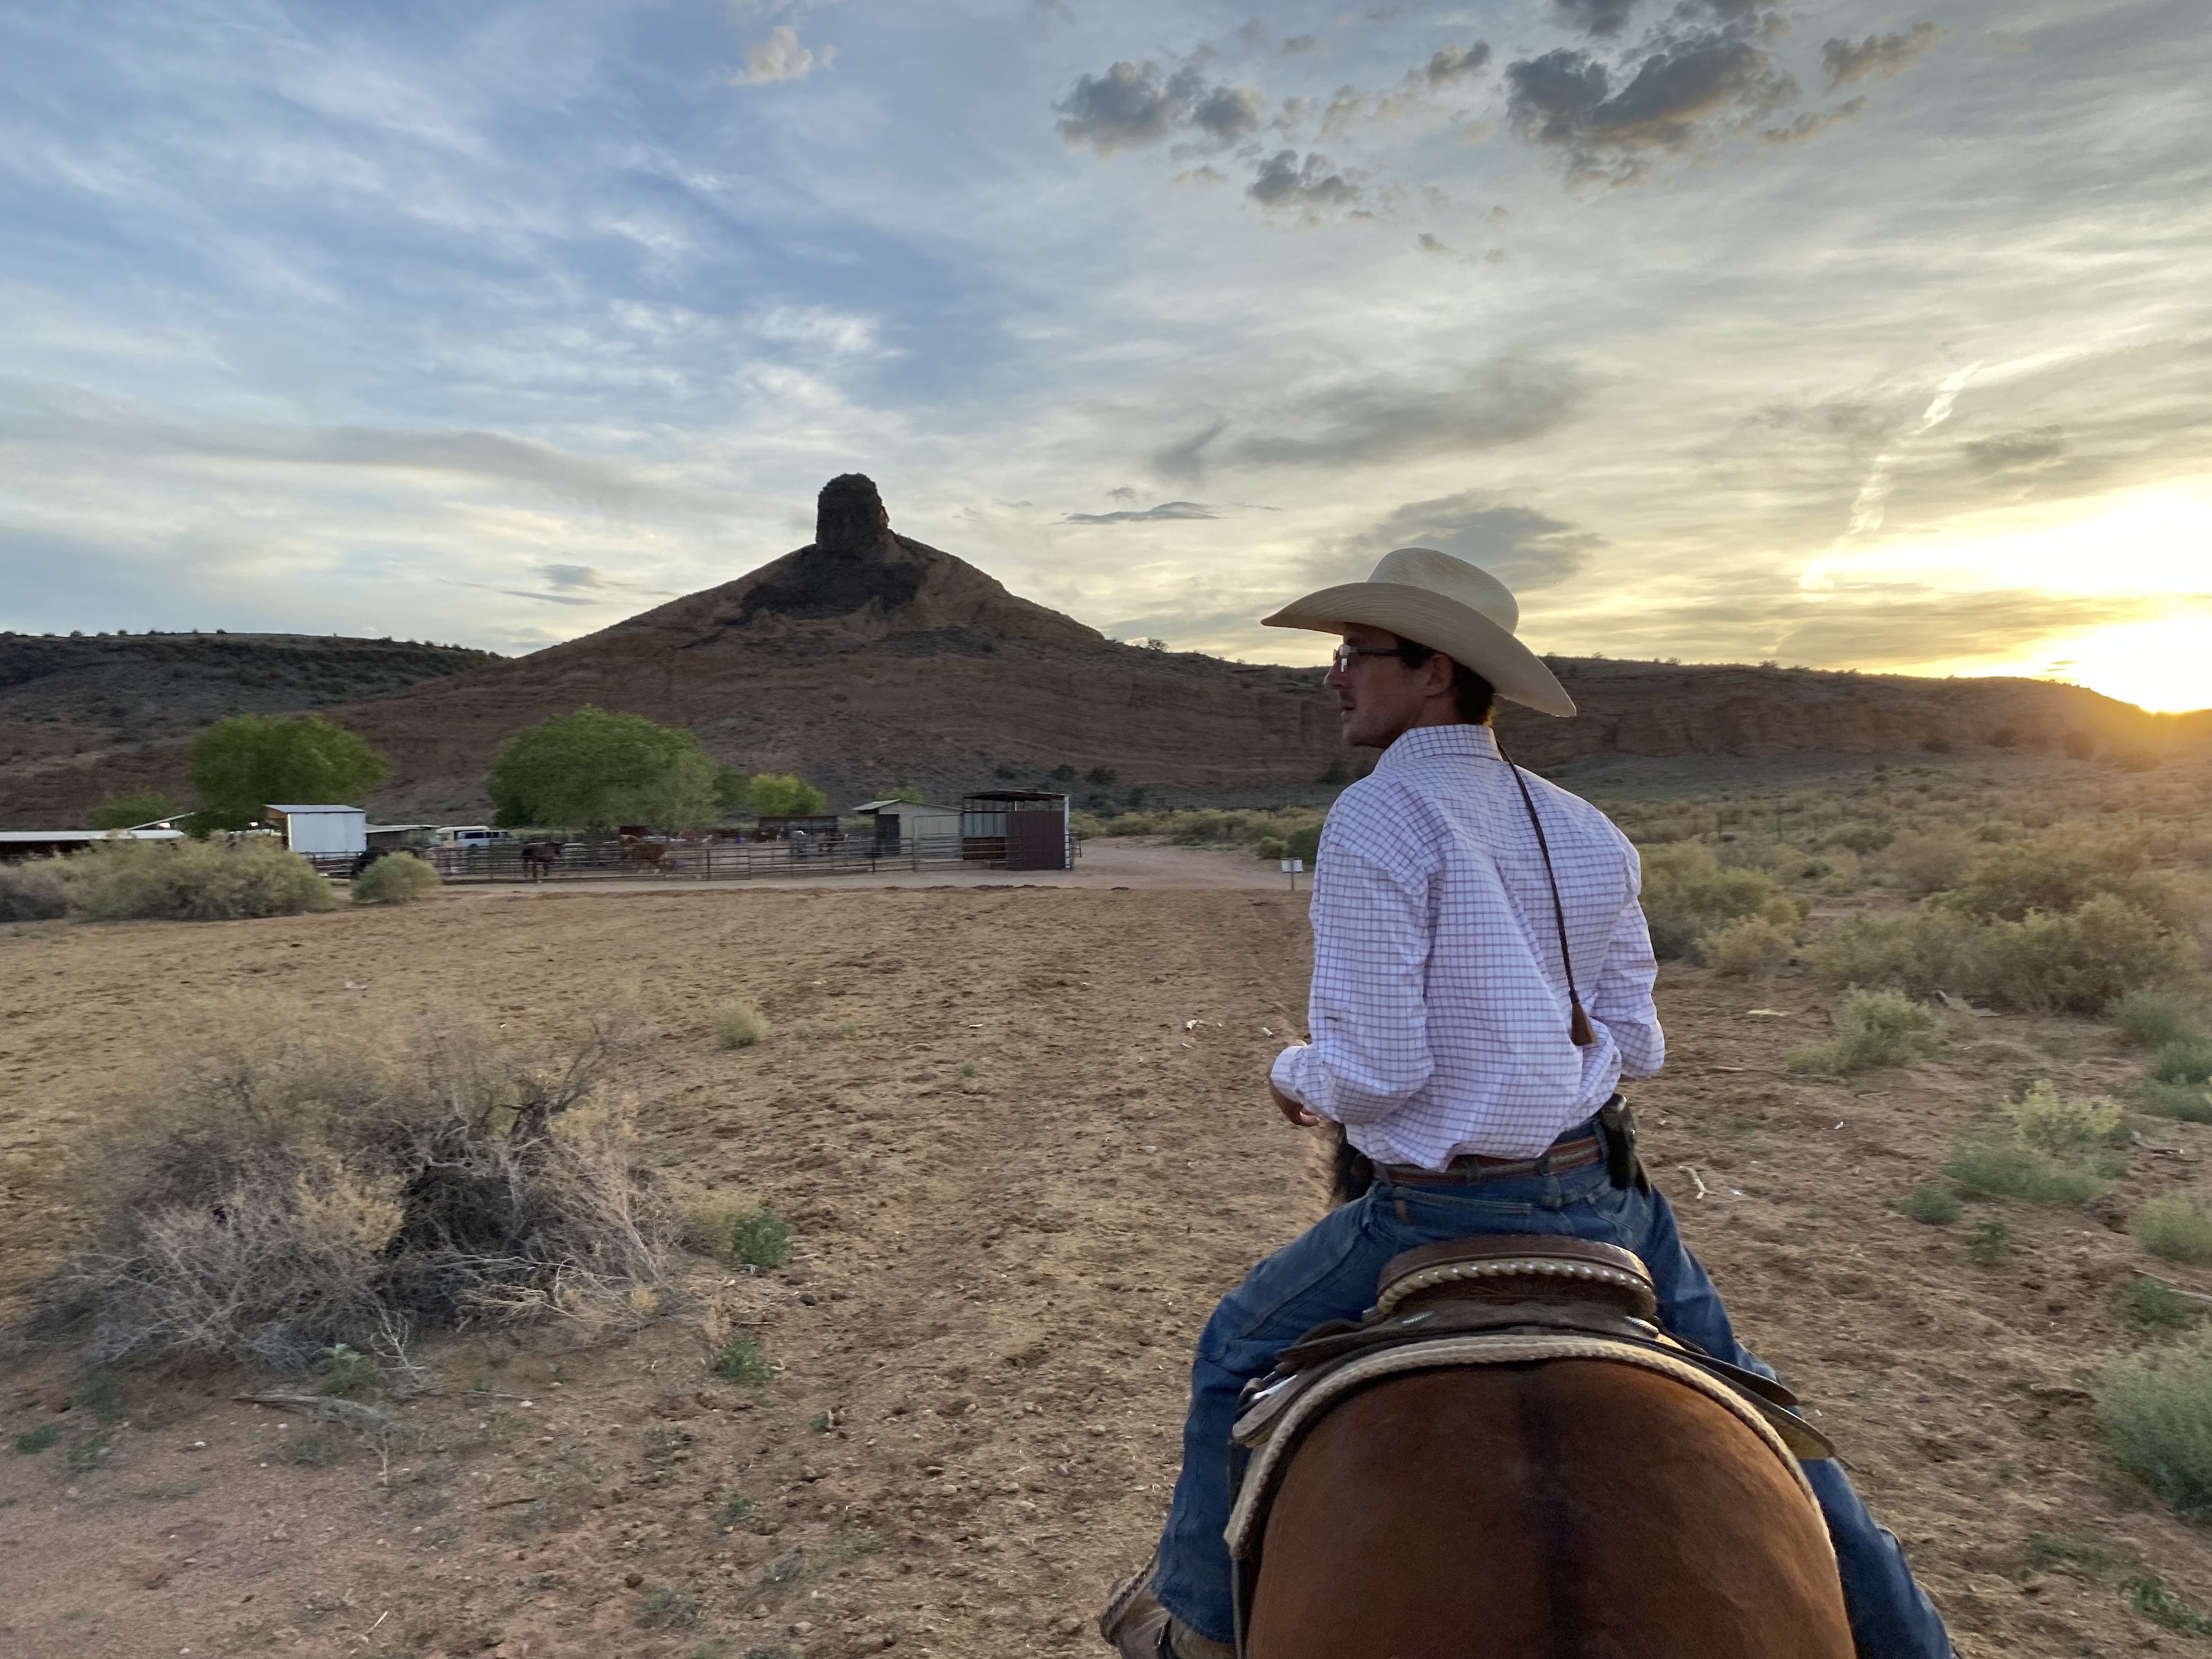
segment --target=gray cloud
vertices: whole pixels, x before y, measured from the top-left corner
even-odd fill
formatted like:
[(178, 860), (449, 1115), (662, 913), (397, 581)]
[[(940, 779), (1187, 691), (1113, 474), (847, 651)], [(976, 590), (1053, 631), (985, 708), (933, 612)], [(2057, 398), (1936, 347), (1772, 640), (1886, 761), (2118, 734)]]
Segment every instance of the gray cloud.
[(1419, 235), (1417, 245), (1423, 252), (1433, 254), (1448, 254), (1453, 251), (1449, 246), (1431, 233), (1424, 232)]
[(1784, 125), (1761, 129), (1757, 135), (1760, 143), (1774, 146), (1807, 141), (1839, 122), (1853, 119), (1863, 112), (1869, 100), (1863, 96), (1856, 96), (1827, 112), (1802, 112), (1792, 121)]
[(2001, 433), (1984, 439), (1961, 443), (1958, 448), (1970, 470), (1987, 474), (2044, 466), (2064, 458), (2068, 449), (2061, 427), (2051, 425)]
[(1197, 502), (1178, 501), (1162, 503), (1146, 510), (1122, 510), (1097, 514), (1072, 514), (1065, 515), (1063, 521), (1069, 524), (1102, 525), (1168, 520), (1213, 520), (1222, 516), (1217, 510)]
[(1949, 31), (1932, 21), (1924, 21), (1900, 33), (1871, 35), (1858, 42), (1834, 37), (1825, 42), (1820, 52), (1829, 88), (1871, 77), (1887, 78), (1902, 72), (1946, 40)]
[(1103, 76), (1082, 75), (1066, 98), (1053, 106), (1060, 117), (1056, 128), (1070, 149), (1088, 146), (1103, 155), (1164, 142), (1178, 130), (1193, 130), (1219, 146), (1233, 143), (1258, 128), (1267, 100), (1256, 88), (1217, 85), (1208, 89), (1204, 74), (1194, 64), (1187, 64), (1163, 80), (1158, 64), (1115, 62)]
[[(1584, 397), (1581, 374), (1570, 365), (1506, 356), (1461, 370), (1449, 384), (1440, 386), (1379, 377), (1319, 388), (1285, 407), (1285, 429), (1244, 435), (1227, 448), (1226, 461), (1249, 466), (1339, 467), (1401, 461), (1490, 449), (1535, 436), (1562, 423), (1576, 411)], [(1204, 463), (1201, 453), (1222, 434), (1218, 426), (1172, 452), (1187, 471), (1166, 476), (1195, 477)]]
[(1152, 468), (1163, 477), (1194, 481), (1202, 476), (1205, 469), (1204, 452), (1225, 431), (1230, 422), (1220, 419), (1186, 438), (1164, 446), (1152, 457)]
[(1492, 51), (1486, 42), (1477, 41), (1465, 46), (1448, 46), (1435, 52), (1420, 72), (1431, 87), (1450, 84), (1479, 72), (1490, 60)]
[(1634, 71), (1617, 88), (1613, 71), (1586, 52), (1564, 48), (1507, 67), (1509, 125), (1522, 140), (1562, 150), (1571, 178), (1630, 185), (1646, 176), (1661, 158), (1681, 153), (1726, 130), (1764, 118), (1797, 94), (1794, 82), (1777, 72), (1771, 56), (1747, 24), (1673, 38), (1623, 69)]
[(1190, 124), (1221, 144), (1233, 143), (1260, 127), (1266, 100), (1256, 88), (1216, 86), (1195, 103), (1190, 112)]
[(1296, 210), (1311, 217), (1325, 211), (1355, 207), (1359, 201), (1359, 191), (1334, 170), (1328, 158), (1316, 153), (1308, 153), (1301, 162), (1296, 150), (1284, 149), (1261, 163), (1247, 194), (1266, 210)]
[(1279, 49), (1285, 55), (1296, 55), (1311, 52), (1318, 50), (1319, 43), (1317, 37), (1312, 34), (1303, 34), (1285, 40)]
[(555, 563), (538, 567), (539, 572), (551, 586), (556, 589), (587, 589), (608, 586), (597, 568), (586, 565)]
[(1634, 8), (1635, 0), (1553, 0), (1553, 9), (1563, 21), (1582, 33), (1596, 37), (1610, 37), (1620, 33)]
[(1088, 144), (1103, 156), (1124, 149), (1156, 143), (1168, 137), (1186, 112), (1197, 88), (1195, 74), (1186, 69), (1164, 84), (1158, 78), (1158, 65), (1125, 61), (1115, 62), (1103, 76), (1082, 75), (1066, 100), (1054, 106), (1062, 118), (1056, 126), (1071, 149)]
[(1564, 583), (1582, 572), (1605, 543), (1602, 538), (1528, 507), (1499, 502), (1476, 490), (1403, 504), (1368, 530), (1336, 543), (1310, 562), (1311, 580), (1324, 583), (1358, 579), (1380, 555), (1403, 545), (1435, 548), (1480, 567), (1518, 592), (1538, 591)]

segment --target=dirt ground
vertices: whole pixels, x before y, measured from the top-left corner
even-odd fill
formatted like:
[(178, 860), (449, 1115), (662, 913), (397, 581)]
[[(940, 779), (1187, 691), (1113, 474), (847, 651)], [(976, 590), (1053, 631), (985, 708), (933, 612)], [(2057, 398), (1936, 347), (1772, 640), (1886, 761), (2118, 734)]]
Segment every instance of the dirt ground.
[[(1133, 851), (1127, 888), (983, 885), (886, 889), (447, 892), (416, 907), (232, 924), (35, 925), (0, 935), (0, 1294), (13, 1297), (76, 1237), (68, 1143), (149, 1065), (192, 1042), (224, 997), (278, 998), (312, 1018), (459, 1006), (556, 1034), (625, 996), (644, 1011), (647, 1041), (629, 1069), (654, 1156), (675, 1178), (777, 1207), (798, 1229), (792, 1262), (752, 1279), (699, 1271), (664, 1316), (632, 1330), (467, 1331), (430, 1349), (436, 1383), (402, 1408), (421, 1438), (386, 1474), (366, 1446), (317, 1468), (287, 1460), (296, 1419), (234, 1400), (250, 1379), (216, 1370), (131, 1377), (106, 1462), (71, 1470), (69, 1445), (98, 1428), (58, 1358), (32, 1355), (0, 1376), (0, 1432), (61, 1428), (51, 1450), (0, 1453), (0, 1655), (527, 1656), (1017, 1656), (1100, 1651), (1087, 1624), (1107, 1586), (1149, 1548), (1175, 1472), (1186, 1355), (1216, 1296), (1318, 1210), (1305, 1140), (1267, 1106), (1261, 1073), (1304, 1006), (1304, 903), (1230, 854), (1212, 854), (1221, 886), (1147, 886)], [(1788, 1076), (1784, 1055), (1826, 1030), (1825, 1000), (1793, 969), (1763, 984), (1670, 965), (1661, 988), (1674, 1058), (1638, 1095), (1651, 1165), (1750, 1341), (1819, 1409), (1879, 1514), (1902, 1536), (1969, 1656), (2099, 1655), (2191, 1644), (2128, 1610), (2116, 1581), (2149, 1571), (2198, 1606), (2212, 1605), (2212, 1540), (2177, 1522), (2102, 1459), (2085, 1383), (2108, 1351), (2140, 1345), (2113, 1310), (2135, 1269), (2212, 1286), (2140, 1256), (2117, 1222), (2152, 1190), (2204, 1185), (2207, 1129), (2162, 1122), (2115, 1202), (2092, 1212), (1978, 1205), (1953, 1227), (1918, 1225), (1891, 1206), (1940, 1166), (1951, 1134), (2026, 1074), (2118, 1093), (2141, 1067), (2092, 1025), (1964, 1017), (1941, 1060), (1841, 1082)], [(705, 1364), (717, 1321), (757, 1334), (777, 1370), (760, 1389), (721, 1383)], [(776, 1033), (756, 1049), (718, 1049), (710, 1016), (731, 996), (758, 999)], [(2120, 1565), (2095, 1577), (2030, 1548), (2032, 1535), (2102, 1546)], [(1989, 1213), (2013, 1229), (2009, 1257), (1976, 1264), (1965, 1234)]]

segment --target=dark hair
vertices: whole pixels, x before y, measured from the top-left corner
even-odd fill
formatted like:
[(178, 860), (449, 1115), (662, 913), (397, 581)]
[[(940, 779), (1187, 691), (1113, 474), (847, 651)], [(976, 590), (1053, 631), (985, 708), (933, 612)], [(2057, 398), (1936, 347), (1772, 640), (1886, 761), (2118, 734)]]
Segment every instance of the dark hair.
[[(1458, 713), (1464, 722), (1474, 725), (1489, 725), (1493, 710), (1494, 688), (1488, 680), (1462, 662), (1453, 659), (1455, 670), (1453, 690)], [(1399, 637), (1400, 653), (1409, 670), (1417, 670), (1438, 653), (1433, 648)]]

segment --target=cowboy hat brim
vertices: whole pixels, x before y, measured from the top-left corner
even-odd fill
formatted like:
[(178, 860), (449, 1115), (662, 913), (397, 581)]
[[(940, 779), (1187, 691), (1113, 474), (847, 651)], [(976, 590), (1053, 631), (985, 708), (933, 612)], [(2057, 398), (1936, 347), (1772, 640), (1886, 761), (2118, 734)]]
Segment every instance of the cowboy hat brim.
[(1439, 652), (1486, 678), (1500, 696), (1554, 716), (1573, 716), (1577, 707), (1551, 669), (1514, 634), (1473, 608), (1427, 587), (1393, 582), (1362, 581), (1332, 586), (1303, 597), (1261, 620), (1264, 625), (1340, 634), (1347, 623), (1376, 627)]

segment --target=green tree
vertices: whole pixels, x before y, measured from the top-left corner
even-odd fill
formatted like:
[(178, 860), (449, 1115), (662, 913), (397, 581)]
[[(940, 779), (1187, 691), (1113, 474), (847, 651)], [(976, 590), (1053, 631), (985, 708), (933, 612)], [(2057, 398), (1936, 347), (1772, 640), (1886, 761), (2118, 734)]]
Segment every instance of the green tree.
[(242, 714), (221, 720), (196, 738), (191, 749), (191, 781), (206, 805), (195, 818), (200, 829), (240, 829), (250, 824), (270, 804), (331, 804), (356, 802), (382, 781), (389, 770), (385, 758), (359, 736), (319, 716), (265, 716)]
[(711, 821), (716, 811), (718, 773), (690, 732), (665, 727), (640, 715), (612, 714), (590, 705), (520, 732), (502, 747), (489, 781), (497, 823), (503, 826), (545, 825), (598, 827), (641, 823), (667, 829), (690, 829)]
[(748, 787), (748, 803), (754, 814), (760, 817), (796, 817), (824, 815), (828, 809), (827, 794), (795, 775), (762, 774), (752, 776)]
[(748, 775), (738, 769), (726, 764), (716, 768), (714, 787), (714, 793), (720, 817), (725, 820), (742, 815), (749, 810), (750, 781)]
[(100, 830), (130, 829), (176, 816), (170, 798), (159, 790), (142, 789), (108, 795), (91, 815), (88, 827)]

